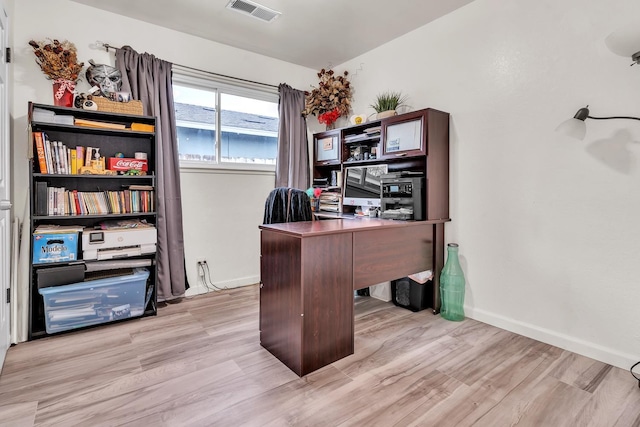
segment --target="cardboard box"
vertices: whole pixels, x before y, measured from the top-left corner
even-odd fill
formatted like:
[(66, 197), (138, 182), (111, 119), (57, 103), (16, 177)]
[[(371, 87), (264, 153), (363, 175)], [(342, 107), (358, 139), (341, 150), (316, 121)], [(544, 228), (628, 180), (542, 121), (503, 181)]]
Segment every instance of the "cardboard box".
[(33, 235), (33, 264), (51, 263), (75, 261), (78, 259), (78, 233), (44, 233)]

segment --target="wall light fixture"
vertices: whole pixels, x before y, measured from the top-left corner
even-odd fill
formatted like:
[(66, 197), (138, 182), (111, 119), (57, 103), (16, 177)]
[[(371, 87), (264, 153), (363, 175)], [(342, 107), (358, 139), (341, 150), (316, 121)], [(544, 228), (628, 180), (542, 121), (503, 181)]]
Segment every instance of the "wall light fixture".
[[(640, 26), (636, 25), (627, 25), (612, 33), (605, 39), (605, 44), (612, 52), (621, 56), (629, 57), (633, 60), (631, 65), (640, 64)], [(556, 128), (556, 131), (568, 136), (581, 140), (585, 139), (586, 131), (585, 119), (607, 120), (612, 119), (623, 119), (640, 120), (638, 117), (626, 116), (619, 116), (599, 117), (591, 116), (587, 106), (578, 110), (574, 117), (563, 122)]]
[(588, 119), (602, 120), (617, 119), (628, 119), (640, 121), (640, 118), (629, 116), (617, 116), (599, 117), (591, 116), (587, 105), (586, 107), (580, 108), (573, 118), (571, 118), (561, 123), (556, 129), (556, 131), (568, 136), (581, 140), (583, 140), (586, 134), (586, 125), (585, 120)]
[(609, 35), (605, 40), (605, 44), (609, 50), (616, 54), (621, 56), (630, 57), (633, 61), (631, 65), (640, 64), (640, 27), (637, 25), (628, 25), (617, 30)]

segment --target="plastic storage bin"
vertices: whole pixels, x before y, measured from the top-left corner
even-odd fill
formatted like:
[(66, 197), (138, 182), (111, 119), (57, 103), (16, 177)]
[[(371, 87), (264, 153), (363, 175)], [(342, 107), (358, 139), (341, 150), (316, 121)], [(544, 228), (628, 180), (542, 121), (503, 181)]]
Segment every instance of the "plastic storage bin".
[(145, 305), (146, 283), (150, 273), (147, 269), (137, 268), (132, 274), (88, 281), (66, 285), (43, 288), (38, 291), (44, 298), (46, 332), (50, 334), (87, 326), (100, 324), (127, 318), (141, 316), (144, 312)]

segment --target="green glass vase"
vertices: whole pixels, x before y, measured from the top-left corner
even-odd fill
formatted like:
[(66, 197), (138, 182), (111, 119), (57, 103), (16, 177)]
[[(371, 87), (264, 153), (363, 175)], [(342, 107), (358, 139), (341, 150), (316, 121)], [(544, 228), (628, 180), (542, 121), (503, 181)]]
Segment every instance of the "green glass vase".
[(464, 311), (465, 281), (464, 274), (460, 265), (458, 255), (458, 244), (454, 243), (450, 243), (447, 247), (447, 259), (440, 276), (441, 310), (441, 316), (446, 319), (452, 321), (462, 321), (465, 317)]

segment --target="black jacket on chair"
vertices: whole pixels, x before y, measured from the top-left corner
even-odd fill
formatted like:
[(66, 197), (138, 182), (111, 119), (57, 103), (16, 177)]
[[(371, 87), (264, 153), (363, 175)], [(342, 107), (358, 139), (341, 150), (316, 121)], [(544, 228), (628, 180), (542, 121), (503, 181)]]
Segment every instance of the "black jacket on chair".
[(269, 224), (304, 221), (311, 221), (313, 216), (309, 197), (305, 191), (297, 189), (285, 187), (279, 187), (272, 190), (265, 202), (265, 206), (263, 224)]

